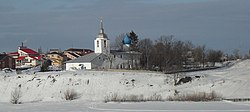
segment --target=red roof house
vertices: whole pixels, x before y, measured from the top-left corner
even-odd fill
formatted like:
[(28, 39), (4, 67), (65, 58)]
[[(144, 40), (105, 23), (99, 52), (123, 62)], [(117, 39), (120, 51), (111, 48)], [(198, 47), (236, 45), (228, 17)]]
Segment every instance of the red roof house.
[(16, 63), (16, 68), (30, 67), (34, 67), (35, 66), (40, 65), (40, 64), (42, 57), (39, 53), (33, 50), (22, 45), (22, 46), (19, 47), (17, 52), (8, 53), (8, 55), (15, 59)]

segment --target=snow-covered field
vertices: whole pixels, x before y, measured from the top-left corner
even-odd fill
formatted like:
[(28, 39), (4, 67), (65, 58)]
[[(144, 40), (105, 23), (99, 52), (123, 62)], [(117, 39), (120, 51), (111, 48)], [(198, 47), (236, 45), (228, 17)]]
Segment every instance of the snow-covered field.
[[(187, 110), (198, 110), (207, 109), (214, 106), (219, 108), (214, 109), (232, 110), (234, 106), (237, 110), (241, 109), (250, 111), (250, 107), (247, 105), (240, 105), (235, 103), (219, 102), (196, 103), (174, 102), (159, 102), (137, 103), (103, 103), (105, 97), (115, 94), (122, 95), (142, 95), (146, 98), (155, 95), (161, 95), (164, 99), (174, 95), (175, 91), (177, 91), (181, 94), (203, 92), (209, 92), (214, 91), (219, 94), (224, 98), (250, 98), (250, 60), (245, 60), (229, 68), (225, 68), (221, 69), (180, 74), (180, 76), (184, 75), (193, 77), (193, 81), (178, 86), (174, 86), (173, 74), (167, 74), (145, 71), (73, 71), (51, 72), (39, 73), (41, 72), (34, 73), (34, 71), (26, 72), (21, 74), (0, 72), (0, 103), (0, 110), (7, 110), (14, 111), (19, 110), (28, 111), (31, 107), (37, 111), (48, 111), (75, 108), (73, 111), (86, 111), (84, 110), (96, 111), (145, 111), (141, 109), (157, 111), (176, 110), (182, 111), (182, 109)], [(16, 88), (20, 88), (22, 95), (20, 101), (24, 103), (20, 105), (13, 105), (9, 103), (11, 94)], [(69, 102), (64, 99), (64, 92), (67, 90), (73, 90), (80, 95), (79, 97), (73, 101)], [(178, 108), (178, 105), (182, 104), (187, 106), (187, 108)], [(195, 78), (195, 76), (199, 76), (201, 78)]]
[(84, 102), (76, 102), (73, 101), (69, 102), (49, 102), (31, 103), (27, 103), (19, 105), (15, 105), (7, 103), (0, 103), (0, 111), (3, 112), (28, 112), (26, 111), (33, 112), (249, 112), (250, 110), (250, 104), (245, 103), (241, 103), (219, 102), (154, 102), (132, 103), (108, 103), (92, 102), (88, 103)]

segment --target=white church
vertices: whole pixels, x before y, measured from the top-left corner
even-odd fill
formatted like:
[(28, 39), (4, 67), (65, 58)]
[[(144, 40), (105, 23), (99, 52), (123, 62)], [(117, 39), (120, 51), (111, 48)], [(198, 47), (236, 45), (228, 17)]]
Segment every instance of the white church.
[(66, 70), (71, 70), (98, 69), (136, 69), (140, 68), (140, 59), (141, 53), (133, 51), (124, 51), (110, 50), (110, 41), (107, 36), (104, 32), (103, 23), (103, 22), (101, 19), (100, 26), (100, 31), (95, 40), (94, 41), (94, 51), (96, 52), (88, 54), (73, 60), (67, 61), (66, 64)]

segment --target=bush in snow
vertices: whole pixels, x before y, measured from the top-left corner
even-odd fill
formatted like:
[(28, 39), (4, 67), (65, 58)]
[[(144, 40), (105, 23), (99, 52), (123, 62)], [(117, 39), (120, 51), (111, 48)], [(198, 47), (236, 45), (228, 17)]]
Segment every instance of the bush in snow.
[(159, 95), (155, 94), (147, 98), (145, 98), (142, 94), (140, 95), (126, 95), (120, 96), (116, 93), (112, 94), (108, 96), (105, 97), (104, 102), (138, 102), (153, 101), (164, 101), (161, 95)]
[(128, 95), (120, 96), (116, 93), (113, 94), (109, 96), (106, 96), (104, 102), (140, 102), (144, 101), (144, 99), (143, 95)]
[(200, 93), (188, 94), (179, 94), (172, 97), (171, 95), (168, 99), (170, 101), (218, 101), (222, 100), (222, 97), (213, 91), (211, 93), (199, 92)]
[(118, 94), (116, 93), (112, 94), (108, 96), (105, 96), (104, 100), (105, 104), (106, 102), (117, 101), (122, 98), (118, 98)]
[(11, 97), (10, 102), (13, 104), (21, 104), (20, 99), (22, 95), (20, 88), (16, 88), (15, 90), (11, 92)]
[(67, 89), (64, 93), (64, 98), (67, 100), (73, 100), (78, 98), (79, 96), (79, 94), (75, 91), (72, 89), (71, 90)]

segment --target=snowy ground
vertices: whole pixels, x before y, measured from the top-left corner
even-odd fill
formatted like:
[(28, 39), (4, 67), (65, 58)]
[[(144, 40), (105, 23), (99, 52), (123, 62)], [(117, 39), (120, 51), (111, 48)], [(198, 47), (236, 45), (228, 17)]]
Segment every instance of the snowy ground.
[[(136, 109), (143, 109), (145, 105), (146, 110), (155, 110), (155, 106), (148, 106), (151, 105), (159, 105), (159, 109), (163, 108), (163, 110), (170, 109), (174, 110), (175, 104), (172, 106), (172, 102), (154, 103), (137, 103), (132, 105), (130, 104), (117, 104), (107, 103), (109, 104), (102, 103), (106, 97), (113, 94), (124, 95), (142, 95), (146, 98), (156, 94), (161, 96), (165, 99), (172, 95), (177, 91), (181, 94), (203, 92), (209, 92), (214, 91), (219, 94), (224, 98), (250, 98), (250, 60), (245, 60), (229, 68), (206, 71), (195, 72), (184, 74), (180, 74), (180, 76), (189, 76), (194, 77), (192, 81), (178, 86), (174, 86), (173, 74), (165, 74), (153, 72), (141, 71), (68, 71), (56, 72), (34, 73), (34, 70), (20, 74), (12, 73), (5, 73), (0, 70), (0, 103), (0, 110), (5, 109), (13, 111), (16, 109), (26, 111), (32, 106), (37, 106), (39, 112), (39, 108), (51, 110), (56, 109), (75, 108), (83, 111), (86, 110), (99, 111), (111, 108), (112, 109), (117, 109), (123, 107), (132, 108), (131, 111), (134, 111), (132, 107), (135, 105), (139, 107), (144, 106)], [(197, 110), (196, 106), (198, 107), (204, 104), (208, 106), (218, 105), (229, 108), (233, 107), (245, 110), (249, 107), (236, 104), (232, 104), (223, 102), (215, 103), (183, 103), (188, 106), (192, 104), (190, 109)], [(22, 95), (20, 101), (24, 103), (20, 105), (13, 105), (9, 104), (11, 94), (16, 88), (20, 88)], [(69, 89), (76, 91), (80, 96), (73, 103), (64, 101), (64, 92)], [(83, 102), (100, 102), (101, 105), (92, 106), (88, 103)], [(178, 105), (183, 102), (178, 102), (176, 109), (178, 109)], [(168, 105), (172, 108), (164, 108)], [(200, 76), (200, 78), (194, 78), (196, 76)], [(215, 109), (221, 109), (220, 107)], [(119, 111), (118, 109), (113, 111)], [(225, 110), (226, 108), (221, 108)], [(188, 109), (190, 108), (183, 108)]]
[(7, 103), (0, 103), (0, 108), (1, 112), (28, 112), (26, 111), (35, 112), (249, 112), (250, 110), (250, 104), (248, 103), (241, 103), (219, 102), (155, 102), (133, 103), (101, 103), (93, 102), (89, 103), (77, 102), (41, 102), (39, 103), (29, 103), (18, 105), (14, 105)]

